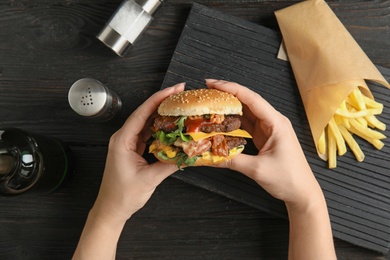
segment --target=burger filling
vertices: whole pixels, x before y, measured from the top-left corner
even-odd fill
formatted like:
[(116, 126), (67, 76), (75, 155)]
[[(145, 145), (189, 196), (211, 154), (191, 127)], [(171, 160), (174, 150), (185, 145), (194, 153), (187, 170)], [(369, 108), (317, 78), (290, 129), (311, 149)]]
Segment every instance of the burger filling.
[(175, 131), (179, 128), (179, 124), (174, 123), (181, 118), (185, 118), (184, 125), (185, 129), (183, 130), (188, 133), (191, 132), (203, 132), (207, 133), (214, 132), (230, 132), (240, 128), (241, 124), (240, 118), (237, 116), (233, 116), (214, 115), (210, 116), (183, 117), (175, 117), (165, 116), (157, 117), (154, 122), (154, 128), (156, 131), (161, 130), (167, 133)]
[[(179, 117), (162, 116), (156, 118), (153, 125), (154, 135), (156, 139), (154, 143), (150, 148), (150, 152), (158, 151), (157, 155), (164, 160), (176, 160), (176, 163), (179, 167), (184, 164), (190, 166), (194, 164), (198, 157), (207, 152), (213, 155), (223, 157), (229, 156), (229, 151), (235, 148), (244, 146), (247, 142), (243, 137), (227, 136), (225, 133), (240, 129), (241, 123), (239, 116), (229, 115), (204, 115), (206, 116), (186, 117), (187, 116)], [(195, 132), (214, 133), (212, 136), (195, 141), (188, 133), (197, 133)]]

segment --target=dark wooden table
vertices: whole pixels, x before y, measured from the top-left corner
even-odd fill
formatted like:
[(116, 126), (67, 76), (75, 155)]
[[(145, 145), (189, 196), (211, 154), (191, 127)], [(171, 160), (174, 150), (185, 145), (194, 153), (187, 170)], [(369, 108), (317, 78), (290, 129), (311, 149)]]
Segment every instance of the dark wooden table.
[[(0, 197), (0, 259), (70, 259), (75, 248), (89, 210), (95, 199), (102, 176), (109, 137), (119, 128), (130, 113), (149, 96), (160, 88), (172, 55), (191, 6), (191, 1), (179, 0), (169, 1), (157, 14), (155, 19), (141, 39), (132, 50), (130, 58), (124, 59), (118, 57), (96, 39), (96, 35), (120, 3), (120, 0), (18, 0), (0, 0), (0, 127), (16, 127), (43, 134), (58, 137), (70, 144), (75, 156), (76, 170), (72, 179), (64, 189), (51, 195), (39, 196)], [(173, 178), (169, 178), (158, 187), (148, 204), (127, 223), (118, 246), (118, 259), (287, 259), (288, 222), (206, 190), (191, 186)], [(331, 7), (375, 64), (390, 68), (390, 1), (342, 1), (327, 1)], [(123, 102), (123, 109), (118, 119), (105, 123), (96, 123), (77, 116), (70, 108), (67, 101), (68, 90), (73, 82), (83, 77), (92, 77), (105, 83), (119, 95)], [(299, 1), (216, 1), (206, 0), (199, 3), (238, 17), (278, 30), (277, 24), (272, 12)], [(390, 259), (389, 255), (385, 255), (352, 245), (336, 238), (335, 243), (339, 259)]]

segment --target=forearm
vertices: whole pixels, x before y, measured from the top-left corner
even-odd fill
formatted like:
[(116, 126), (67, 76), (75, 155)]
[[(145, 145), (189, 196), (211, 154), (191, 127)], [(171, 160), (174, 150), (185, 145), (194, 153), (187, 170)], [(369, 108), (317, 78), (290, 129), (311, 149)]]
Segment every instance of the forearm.
[(298, 260), (313, 259), (336, 259), (330, 222), (325, 200), (322, 193), (315, 198), (311, 199), (309, 204), (302, 206), (297, 206), (287, 205), (290, 223), (290, 232), (289, 259), (291, 260), (300, 259)]
[(95, 212), (93, 208), (89, 214), (84, 228), (81, 236), (76, 250), (73, 257), (74, 260), (97, 259), (115, 259), (117, 245), (119, 238), (124, 226), (125, 222), (120, 221), (117, 222), (113, 221), (109, 221), (102, 219)]

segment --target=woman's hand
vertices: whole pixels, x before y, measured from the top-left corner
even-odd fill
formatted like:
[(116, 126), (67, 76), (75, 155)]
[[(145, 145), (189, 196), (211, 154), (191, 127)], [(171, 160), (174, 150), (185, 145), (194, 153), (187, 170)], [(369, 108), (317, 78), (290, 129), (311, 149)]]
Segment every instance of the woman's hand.
[(259, 151), (256, 156), (241, 154), (219, 167), (226, 167), (241, 172), (254, 180), (273, 196), (284, 201), (289, 215), (290, 227), (289, 259), (309, 260), (314, 259), (336, 259), (329, 217), (325, 200), (322, 191), (307, 162), (296, 135), (289, 120), (277, 111), (258, 94), (236, 83), (217, 80), (205, 80), (208, 87), (217, 89), (234, 94), (243, 104), (243, 110), (242, 127), (252, 135), (254, 143)]
[(313, 192), (322, 194), (320, 190), (317, 182), (307, 162), (293, 128), (289, 120), (283, 115), (276, 110), (258, 94), (236, 83), (216, 80), (206, 80), (206, 84), (211, 88), (216, 88), (234, 94), (243, 104), (243, 109), (242, 128), (246, 130), (252, 135), (254, 144), (259, 151), (257, 156), (241, 154), (232, 160), (227, 162), (224, 166), (241, 172), (258, 182), (262, 187), (275, 197), (288, 203), (299, 204), (304, 203), (308, 197), (312, 196)]
[(166, 178), (177, 170), (177, 166), (172, 164), (166, 164), (159, 162), (149, 164), (142, 156), (146, 146), (146, 141), (150, 138), (152, 133), (149, 128), (153, 119), (152, 115), (163, 100), (170, 95), (184, 90), (184, 83), (157, 92), (136, 109), (121, 128), (111, 137), (108, 152), (103, 178), (97, 199), (88, 216), (88, 218), (73, 259), (115, 259), (116, 245), (125, 223), (134, 213), (144, 206), (151, 196), (158, 185)]
[(150, 138), (152, 133), (149, 128), (153, 119), (151, 116), (156, 110), (162, 100), (170, 95), (184, 90), (184, 84), (178, 84), (173, 87), (162, 90), (154, 95), (132, 113), (121, 129), (114, 134), (110, 140), (105, 170), (100, 190), (95, 204), (94, 209), (99, 211), (101, 215), (107, 215), (111, 218), (117, 218), (125, 222), (134, 213), (145, 205), (157, 186), (167, 177), (177, 170), (176, 165), (157, 162), (149, 165), (142, 155), (146, 147), (146, 141)]

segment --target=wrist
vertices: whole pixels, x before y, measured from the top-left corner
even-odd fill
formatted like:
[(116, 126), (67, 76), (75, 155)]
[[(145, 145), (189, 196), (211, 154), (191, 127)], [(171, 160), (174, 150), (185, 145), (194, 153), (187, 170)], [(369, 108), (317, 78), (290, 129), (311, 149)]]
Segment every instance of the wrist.
[(88, 215), (88, 219), (90, 219), (93, 223), (99, 227), (104, 228), (106, 228), (113, 231), (121, 231), (123, 228), (127, 220), (127, 218), (125, 218), (116, 214), (109, 209), (104, 208), (100, 207), (98, 203), (95, 203), (95, 204), (91, 209)]
[(78, 245), (74, 255), (73, 259), (114, 259), (116, 250), (117, 243), (126, 221), (122, 220), (119, 218), (111, 217), (99, 208), (95, 202), (95, 204), (90, 211)]
[(293, 218), (297, 217), (302, 218), (302, 217), (307, 218), (319, 216), (324, 215), (328, 215), (328, 211), (326, 202), (324, 197), (322, 193), (311, 196), (310, 197), (298, 203), (296, 202), (285, 202), (288, 214), (290, 219)]
[(333, 243), (332, 234), (332, 230), (325, 198), (322, 193), (316, 193), (300, 203), (286, 203), (289, 218), (290, 228), (289, 258), (294, 259), (336, 259)]
[(291, 185), (294, 192), (289, 195), (285, 202), (288, 212), (298, 212), (303, 213), (318, 209), (319, 208), (326, 208), (326, 203), (324, 195), (322, 190), (319, 184), (310, 169), (302, 176), (305, 177), (304, 181), (300, 181), (295, 185)]
[(292, 200), (286, 200), (285, 202), (288, 212), (307, 213), (312, 211), (316, 211), (320, 208), (326, 208), (326, 201), (323, 193), (321, 188), (318, 183), (312, 183), (311, 188), (307, 188), (306, 191), (301, 193), (300, 196), (294, 196), (296, 197)]

